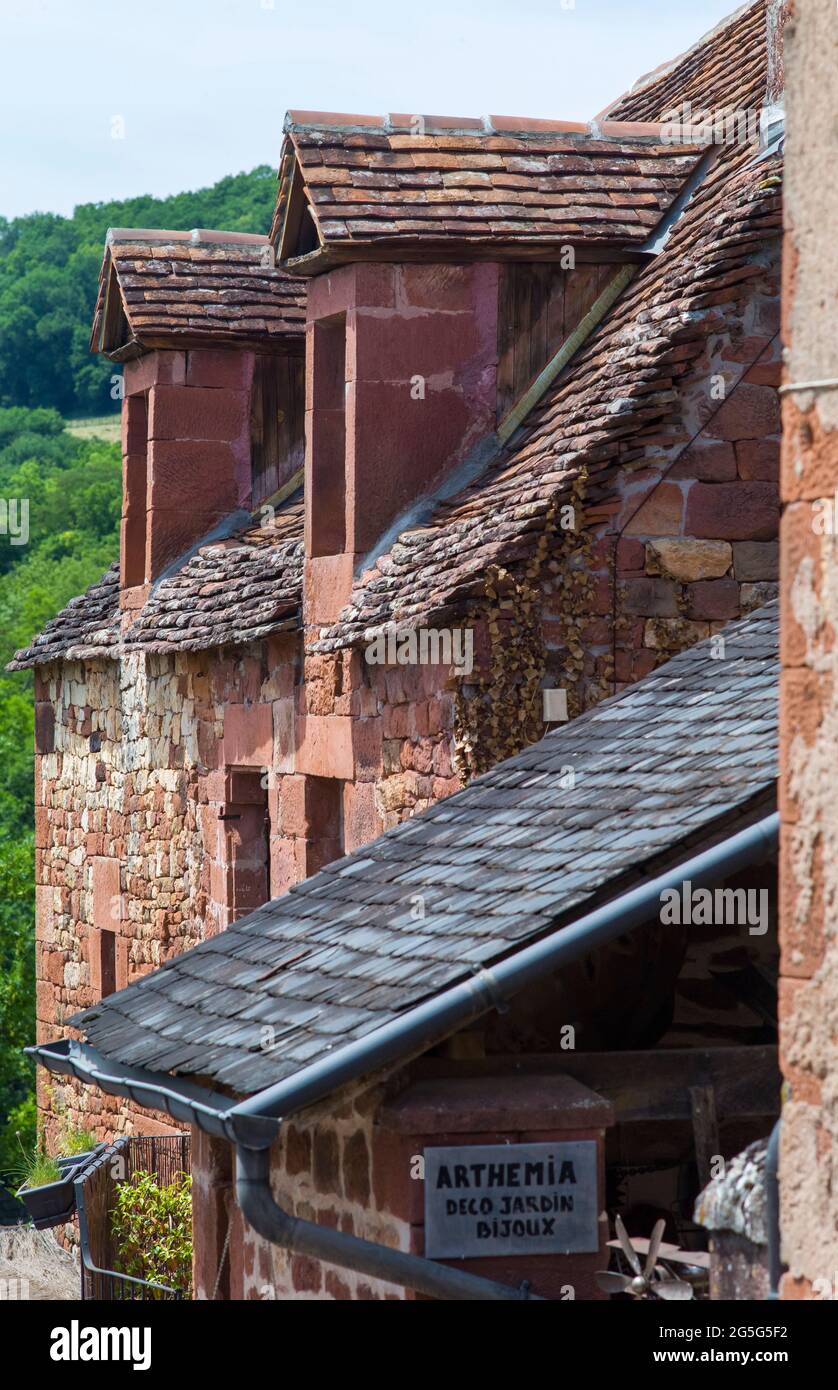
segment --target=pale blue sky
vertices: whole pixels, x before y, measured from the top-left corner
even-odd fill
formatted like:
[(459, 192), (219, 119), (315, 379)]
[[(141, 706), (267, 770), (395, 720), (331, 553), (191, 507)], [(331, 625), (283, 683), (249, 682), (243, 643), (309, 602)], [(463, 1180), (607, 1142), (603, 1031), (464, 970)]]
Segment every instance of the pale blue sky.
[[(164, 195), (208, 184), (227, 173), (278, 160), (284, 111), (290, 107), (370, 113), (393, 111), (454, 115), (508, 114), (578, 119), (591, 117), (644, 73), (678, 54), (738, 6), (732, 0), (418, 0), (210, 0), (0, 0), (0, 214), (10, 216), (39, 209), (69, 213), (74, 204), (148, 193)], [(124, 120), (125, 139), (112, 139), (113, 118)]]

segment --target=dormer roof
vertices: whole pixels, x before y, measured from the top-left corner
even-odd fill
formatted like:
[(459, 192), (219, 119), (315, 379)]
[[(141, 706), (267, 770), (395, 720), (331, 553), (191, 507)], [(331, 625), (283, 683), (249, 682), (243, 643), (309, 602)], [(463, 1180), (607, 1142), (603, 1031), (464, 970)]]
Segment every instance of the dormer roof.
[(556, 259), (572, 244), (579, 259), (626, 259), (625, 252), (641, 245), (666, 213), (693, 172), (703, 150), (699, 143), (673, 142), (662, 124), (613, 121), (580, 123), (493, 116), (484, 119), (396, 116), (380, 117), (291, 110), (286, 118), (277, 207), (271, 234), (279, 263), (296, 274), (314, 274), (335, 265), (358, 259), (522, 258)]
[(113, 228), (107, 234), (90, 347), (119, 362), (152, 348), (219, 346), (253, 347), (261, 351), (302, 349), (305, 320), (305, 288), (275, 267), (271, 243), (265, 236), (199, 229), (179, 232), (160, 230)]

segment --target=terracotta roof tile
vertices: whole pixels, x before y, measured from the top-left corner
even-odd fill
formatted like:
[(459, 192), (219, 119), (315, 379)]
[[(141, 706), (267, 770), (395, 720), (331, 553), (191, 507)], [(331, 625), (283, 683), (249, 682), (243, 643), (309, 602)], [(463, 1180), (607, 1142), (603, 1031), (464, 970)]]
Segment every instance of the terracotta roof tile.
[[(280, 258), (302, 274), (365, 252), (403, 254), (406, 241), (423, 252), (460, 246), (494, 253), (520, 251), (523, 246), (546, 248), (571, 241), (603, 248), (637, 245), (645, 239), (649, 226), (665, 215), (702, 153), (699, 146), (667, 143), (659, 123), (639, 126), (610, 122), (607, 139), (600, 138), (595, 125), (578, 128), (572, 123), (522, 120), (516, 130), (510, 117), (471, 121), (467, 128), (439, 130), (426, 117), (423, 133), (417, 133), (399, 116), (373, 128), (366, 117), (331, 118), (313, 113), (290, 112), (280, 171), (280, 192), (272, 233)], [(297, 259), (295, 233), (291, 231), (298, 177), (317, 233), (320, 249)], [(623, 196), (618, 214), (609, 204), (608, 194), (617, 189)]]
[(639, 450), (680, 407), (675, 383), (704, 348), (708, 337), (722, 330), (724, 313), (733, 313), (752, 276), (761, 273), (753, 258), (782, 233), (778, 188), (770, 181), (783, 167), (777, 157), (753, 167), (753, 150), (725, 151), (688, 206), (661, 256), (642, 268), (596, 332), (564, 370), (526, 422), (525, 433), (481, 477), (408, 532), (362, 576), (337, 625), (323, 634), (319, 647), (326, 651), (351, 644), (392, 623), (410, 626), (439, 617), (483, 593), (482, 579), (489, 564), (511, 564), (531, 552), (535, 533), (547, 523), (550, 509), (570, 488), (582, 465), (589, 471), (588, 493), (592, 503), (629, 448)]
[(178, 571), (156, 585), (123, 643), (125, 650), (167, 651), (194, 650), (253, 641), (286, 624), (296, 623), (301, 599), (303, 560), (303, 502), (301, 489), (278, 510), (273, 524), (257, 525), (238, 531), (225, 541), (202, 546)]
[(198, 231), (178, 233), (127, 229), (110, 229), (104, 255), (90, 348), (121, 360), (146, 348), (213, 344), (283, 348), (302, 343), (305, 321), (305, 291), (301, 284), (273, 266), (273, 251), (267, 238), (247, 234)]
[(61, 612), (48, 622), (29, 647), (18, 651), (7, 666), (7, 670), (19, 670), (59, 659), (78, 660), (112, 656), (119, 641), (119, 565), (115, 564), (83, 594), (71, 600)]
[(7, 669), (18, 670), (58, 660), (114, 658), (127, 651), (161, 652), (199, 649), (250, 642), (297, 621), (302, 591), (303, 545), (303, 505), (301, 488), (278, 509), (273, 523), (240, 527), (224, 540), (200, 546), (175, 573), (157, 582), (129, 632), (120, 636), (119, 571), (116, 564), (82, 596), (75, 599), (45, 626), (29, 647), (17, 652)]
[[(489, 564), (510, 564), (528, 555), (553, 506), (570, 488), (582, 465), (589, 471), (589, 497), (595, 498), (630, 450), (639, 451), (679, 409), (676, 383), (747, 290), (748, 279), (759, 272), (755, 260), (783, 231), (777, 175), (783, 171), (779, 156), (754, 165), (754, 145), (719, 146), (718, 156), (673, 229), (662, 253), (641, 269), (590, 340), (569, 363), (526, 422), (526, 429), (479, 479), (424, 518), (360, 577), (349, 606), (319, 644), (324, 651), (353, 643), (390, 624), (414, 625), (439, 618), (483, 595), (483, 577)], [(696, 107), (759, 108), (766, 81), (763, 0), (758, 0), (678, 62), (619, 102), (608, 114), (623, 119), (658, 121), (675, 102), (673, 95), (682, 81)]]
[(631, 90), (606, 109), (600, 120), (664, 122), (671, 111), (682, 109), (689, 102), (695, 113), (702, 109), (729, 110), (761, 109), (766, 88), (766, 0), (757, 1), (742, 7), (681, 56), (638, 81)]

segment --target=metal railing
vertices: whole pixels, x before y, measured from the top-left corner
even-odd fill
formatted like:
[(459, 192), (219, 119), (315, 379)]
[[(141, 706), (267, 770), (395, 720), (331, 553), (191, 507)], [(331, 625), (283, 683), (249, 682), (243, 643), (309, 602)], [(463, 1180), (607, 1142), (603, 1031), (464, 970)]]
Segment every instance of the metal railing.
[(81, 1263), (81, 1299), (86, 1300), (113, 1301), (167, 1301), (184, 1300), (189, 1296), (168, 1286), (128, 1275), (108, 1267), (116, 1263), (111, 1224), (117, 1186), (131, 1178), (135, 1172), (149, 1172), (156, 1176), (161, 1185), (171, 1184), (179, 1174), (191, 1172), (190, 1139), (189, 1133), (171, 1136), (123, 1136), (105, 1148), (74, 1183), (78, 1216)]

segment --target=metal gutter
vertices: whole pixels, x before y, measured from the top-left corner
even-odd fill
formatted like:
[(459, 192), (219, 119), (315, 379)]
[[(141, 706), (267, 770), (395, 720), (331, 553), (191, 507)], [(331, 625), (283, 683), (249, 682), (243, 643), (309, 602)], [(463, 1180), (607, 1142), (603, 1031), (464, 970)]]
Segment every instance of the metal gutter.
[[(83, 1083), (97, 1086), (107, 1093), (130, 1099), (143, 1108), (158, 1110), (181, 1122), (196, 1126), (217, 1137), (228, 1137), (224, 1124), (225, 1115), (235, 1106), (235, 1100), (184, 1078), (125, 1065), (107, 1059), (86, 1043), (65, 1038), (56, 1042), (31, 1046), (23, 1049), (52, 1073), (72, 1076)], [(263, 1125), (264, 1144), (272, 1144), (278, 1131), (277, 1122)]]
[(647, 921), (658, 912), (662, 893), (680, 887), (687, 878), (695, 887), (708, 886), (768, 857), (777, 850), (780, 816), (775, 812), (724, 841), (683, 862), (499, 962), (413, 1008), (379, 1028), (241, 1102), (181, 1077), (123, 1065), (104, 1057), (87, 1044), (66, 1039), (25, 1049), (52, 1072), (74, 1075), (77, 1079), (130, 1099), (147, 1108), (160, 1109), (181, 1122), (193, 1124), (232, 1143), (253, 1149), (267, 1148), (275, 1141), (281, 1121), (326, 1097), (345, 1084), (382, 1069), (428, 1047), (493, 1008), (503, 1007), (512, 995)]
[(237, 1200), (250, 1225), (268, 1240), (282, 1247), (438, 1298), (502, 1302), (530, 1298), (528, 1288), (515, 1289), (400, 1251), (396, 1251), (287, 1214), (273, 1198), (270, 1184), (270, 1148), (278, 1136), (281, 1121), (346, 1084), (420, 1051), (490, 1009), (503, 1006), (511, 995), (646, 921), (659, 910), (662, 892), (680, 888), (686, 879), (698, 888), (716, 882), (768, 857), (776, 850), (780, 817), (775, 813), (625, 894), (423, 1004), (356, 1042), (337, 1049), (330, 1057), (240, 1103), (181, 1078), (125, 1067), (101, 1057), (93, 1048), (67, 1039), (26, 1049), (51, 1070), (85, 1081), (228, 1139), (236, 1148)]
[(779, 832), (779, 814), (773, 813), (726, 840), (567, 925), (411, 1010), (389, 1023), (255, 1095), (230, 1110), (223, 1122), (227, 1134), (247, 1143), (240, 1122), (256, 1117), (284, 1117), (322, 1099), (340, 1086), (434, 1044), (455, 1029), (504, 1004), (514, 994), (657, 915), (663, 892), (679, 888), (687, 878), (697, 887), (709, 885), (771, 855), (776, 849)]

